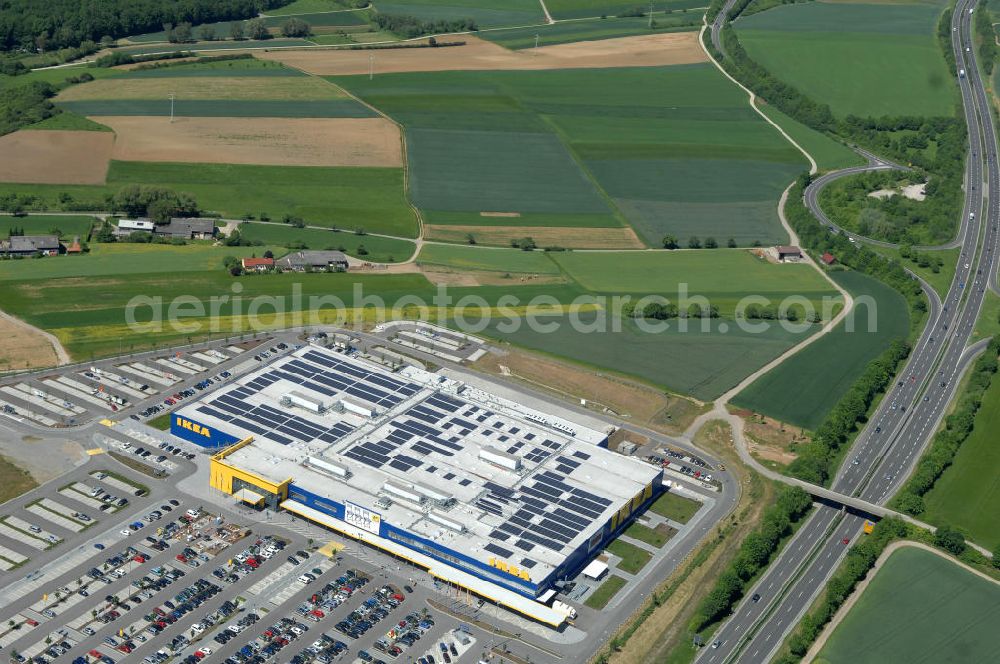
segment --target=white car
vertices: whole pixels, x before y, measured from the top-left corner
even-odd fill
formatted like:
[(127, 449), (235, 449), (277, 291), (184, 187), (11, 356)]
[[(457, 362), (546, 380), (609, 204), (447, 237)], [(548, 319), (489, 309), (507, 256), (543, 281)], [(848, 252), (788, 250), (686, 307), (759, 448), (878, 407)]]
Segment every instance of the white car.
[(124, 536), (127, 536), (131, 534), (131, 531), (127, 528), (123, 529), (119, 532)]

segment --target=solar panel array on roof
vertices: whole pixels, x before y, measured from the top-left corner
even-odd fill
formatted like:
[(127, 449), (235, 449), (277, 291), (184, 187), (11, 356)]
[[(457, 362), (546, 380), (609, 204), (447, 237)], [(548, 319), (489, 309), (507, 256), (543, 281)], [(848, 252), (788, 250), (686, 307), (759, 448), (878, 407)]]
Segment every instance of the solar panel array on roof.
[[(568, 545), (579, 533), (593, 526), (612, 501), (566, 483), (564, 476), (552, 471), (546, 470), (536, 474), (516, 492), (490, 482), (483, 484), (489, 493), (476, 504), (481, 506), (485, 502), (497, 508), (501, 502), (508, 506), (505, 515), (506, 521), (491, 533), (490, 537), (495, 538), (500, 534), (505, 541), (515, 536), (514, 546), (528, 552), (538, 545), (558, 552)], [(571, 472), (580, 464), (560, 455), (557, 460)]]
[(278, 443), (287, 445), (295, 441), (307, 442), (318, 440), (333, 444), (355, 429), (342, 421), (328, 427), (266, 405), (253, 405), (244, 400), (280, 380), (284, 380), (330, 397), (343, 393), (349, 394), (384, 408), (391, 408), (422, 389), (416, 384), (368, 371), (335, 357), (310, 350), (301, 358), (295, 358), (275, 368), (262, 373), (238, 388), (205, 401), (197, 411)]
[[(303, 442), (307, 442), (317, 439), (330, 443), (335, 442), (355, 429), (342, 421), (327, 427), (266, 405), (255, 405), (245, 402), (246, 398), (273, 381), (270, 375), (263, 375), (248, 384), (216, 397), (197, 408), (197, 412), (208, 415), (275, 442), (286, 445), (296, 440)], [(257, 383), (254, 388), (250, 389), (252, 383)]]
[(484, 546), (485, 550), (495, 554), (503, 557), (508, 558), (513, 555), (513, 552), (509, 550), (499, 546), (491, 542)]

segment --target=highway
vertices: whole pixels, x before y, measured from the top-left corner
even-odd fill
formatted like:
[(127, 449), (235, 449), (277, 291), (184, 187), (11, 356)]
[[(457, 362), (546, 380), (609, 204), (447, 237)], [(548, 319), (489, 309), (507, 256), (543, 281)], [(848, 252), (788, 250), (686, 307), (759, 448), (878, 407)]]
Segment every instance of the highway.
[[(958, 78), (970, 140), (966, 194), (959, 237), (962, 251), (954, 280), (943, 303), (931, 301), (928, 322), (896, 384), (884, 398), (865, 429), (861, 432), (831, 486), (837, 491), (880, 504), (886, 502), (906, 478), (940, 422), (965, 370), (969, 367), (983, 344), (967, 349), (970, 334), (980, 311), (989, 277), (996, 272), (998, 208), (997, 195), (989, 197), (988, 209), (983, 210), (985, 194), (1000, 190), (996, 150), (996, 137), (990, 108), (971, 47), (971, 10), (976, 0), (959, 0), (953, 19), (952, 41), (958, 68), (964, 68), (971, 77)], [(713, 664), (725, 662), (761, 662), (771, 659), (861, 532), (864, 518), (820, 504), (716, 634), (713, 645), (702, 650), (698, 662)], [(807, 202), (814, 214), (822, 215), (814, 198)], [(759, 602), (749, 599), (759, 592)]]

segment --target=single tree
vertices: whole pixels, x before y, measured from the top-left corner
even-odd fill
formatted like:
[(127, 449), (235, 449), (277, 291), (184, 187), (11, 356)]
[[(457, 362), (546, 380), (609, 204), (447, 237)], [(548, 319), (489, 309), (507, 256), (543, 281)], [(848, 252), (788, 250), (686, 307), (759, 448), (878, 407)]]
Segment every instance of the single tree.
[(234, 40), (242, 40), (245, 38), (244, 29), (244, 25), (242, 21), (233, 21), (230, 25), (230, 38)]
[(281, 31), (283, 36), (291, 38), (304, 37), (311, 35), (311, 28), (309, 24), (298, 18), (293, 17), (287, 20), (282, 26)]
[(270, 37), (267, 27), (262, 19), (258, 18), (245, 22), (246, 33), (249, 38), (255, 40), (262, 40)]
[(204, 24), (199, 29), (199, 36), (202, 41), (214, 41), (216, 38), (216, 32), (214, 26), (210, 24)]
[(679, 248), (679, 244), (676, 237), (672, 235), (665, 235), (662, 240), (662, 244), (665, 249), (675, 249)]
[(692, 249), (698, 249), (702, 247), (701, 242), (699, 238), (693, 235), (688, 242), (688, 247)]
[(707, 237), (704, 244), (705, 248), (713, 249), (718, 247), (718, 243), (714, 237)]
[(177, 43), (184, 43), (192, 41), (192, 29), (190, 23), (179, 23), (174, 29), (174, 38)]
[(737, 244), (734, 238), (729, 238), (727, 242), (727, 247), (732, 248), (736, 248)]

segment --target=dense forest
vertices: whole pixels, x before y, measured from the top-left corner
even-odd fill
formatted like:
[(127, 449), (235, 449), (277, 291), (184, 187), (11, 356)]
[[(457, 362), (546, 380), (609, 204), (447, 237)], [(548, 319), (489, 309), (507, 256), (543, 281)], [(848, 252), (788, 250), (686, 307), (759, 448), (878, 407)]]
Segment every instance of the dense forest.
[(289, 4), (289, 0), (5, 0), (0, 0), (0, 50), (34, 52), (77, 46), (86, 41), (98, 42), (105, 36), (115, 38), (161, 30), (166, 23), (177, 24), (182, 23), (197, 24), (249, 18), (257, 15), (260, 11)]

